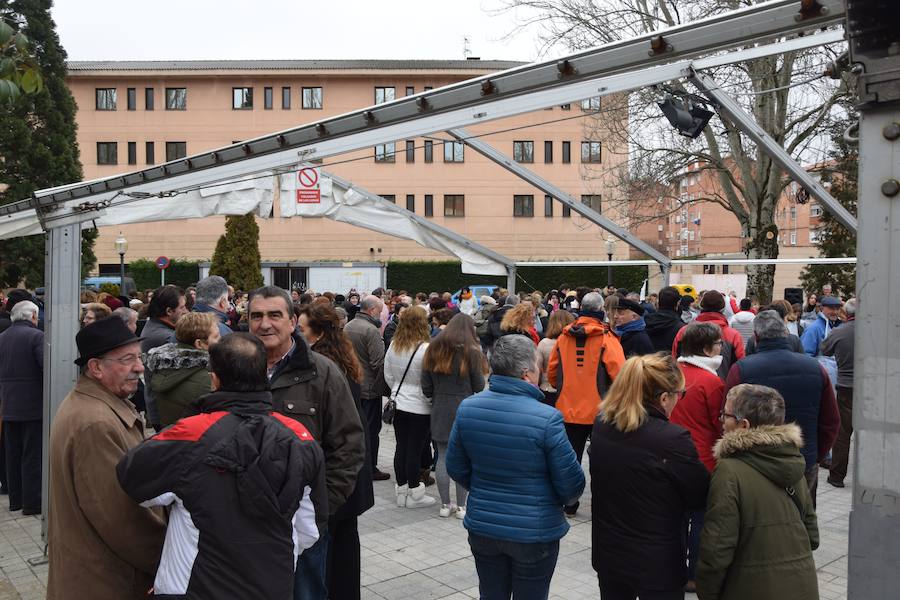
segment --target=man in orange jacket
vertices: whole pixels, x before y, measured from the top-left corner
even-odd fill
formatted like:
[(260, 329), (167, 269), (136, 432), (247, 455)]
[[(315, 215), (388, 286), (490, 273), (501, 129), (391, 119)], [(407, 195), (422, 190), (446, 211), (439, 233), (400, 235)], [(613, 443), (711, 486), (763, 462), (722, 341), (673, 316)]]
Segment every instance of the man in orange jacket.
[[(582, 459), (586, 442), (590, 434), (603, 397), (625, 361), (623, 349), (618, 339), (604, 322), (602, 294), (592, 292), (583, 297), (578, 319), (567, 327), (559, 337), (549, 359), (547, 375), (548, 382), (559, 392), (556, 407), (562, 414), (567, 435), (580, 463)], [(567, 516), (574, 516), (579, 506), (577, 502), (573, 505), (565, 506)]]

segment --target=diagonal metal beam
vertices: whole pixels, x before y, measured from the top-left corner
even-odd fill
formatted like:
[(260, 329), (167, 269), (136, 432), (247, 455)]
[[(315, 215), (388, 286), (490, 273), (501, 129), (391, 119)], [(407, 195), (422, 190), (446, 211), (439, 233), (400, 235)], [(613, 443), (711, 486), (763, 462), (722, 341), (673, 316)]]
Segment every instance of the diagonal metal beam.
[(458, 128), (447, 131), (451, 136), (467, 145), (480, 154), (547, 194), (555, 198), (571, 209), (613, 235), (635, 248), (647, 254), (661, 265), (666, 266), (670, 264), (670, 259), (647, 243), (620, 226), (610, 219), (573, 198), (561, 189), (510, 158), (489, 144), (476, 137), (472, 137), (465, 129)]
[(833, 197), (778, 143), (756, 123), (755, 119), (740, 106), (736, 101), (723, 91), (709, 75), (695, 70), (689, 79), (700, 92), (717, 104), (717, 110), (725, 114), (745, 134), (760, 146), (770, 158), (789, 173), (791, 177), (809, 191), (811, 195), (821, 202), (832, 215), (852, 233), (857, 232), (857, 219)]
[[(39, 191), (32, 198), (0, 208), (0, 215), (33, 208), (53, 206), (59, 203), (135, 187), (150, 182), (157, 182), (198, 171), (245, 163), (242, 171), (247, 174), (254, 159), (280, 157), (282, 165), (321, 156), (316, 150), (324, 142), (346, 137), (361, 141), (367, 136), (359, 136), (389, 127), (461, 111), (467, 115), (468, 122), (482, 122), (535, 109), (521, 110), (527, 103), (517, 102), (528, 95), (615, 75), (623, 75), (647, 67), (658, 66), (799, 33), (806, 33), (841, 22), (844, 11), (843, 0), (818, 0), (813, 11), (800, 15), (798, 0), (773, 0), (573, 54), (558, 60), (545, 61), (491, 74), (319, 121), (136, 172), (66, 187)], [(488, 105), (504, 100), (514, 100), (512, 112), (501, 114), (487, 110)], [(418, 135), (465, 125), (465, 123), (446, 124), (419, 130)], [(360, 147), (399, 138), (382, 136), (382, 141), (366, 140)], [(276, 168), (270, 159), (260, 170)], [(602, 94), (606, 89), (598, 89), (582, 97)]]

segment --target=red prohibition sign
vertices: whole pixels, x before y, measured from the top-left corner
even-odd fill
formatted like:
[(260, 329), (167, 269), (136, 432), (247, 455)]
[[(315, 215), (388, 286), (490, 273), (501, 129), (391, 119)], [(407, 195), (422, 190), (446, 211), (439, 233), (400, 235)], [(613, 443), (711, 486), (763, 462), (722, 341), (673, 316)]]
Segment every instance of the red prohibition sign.
[(299, 181), (302, 186), (310, 188), (317, 185), (318, 179), (318, 172), (314, 169), (307, 168), (299, 171), (298, 176)]

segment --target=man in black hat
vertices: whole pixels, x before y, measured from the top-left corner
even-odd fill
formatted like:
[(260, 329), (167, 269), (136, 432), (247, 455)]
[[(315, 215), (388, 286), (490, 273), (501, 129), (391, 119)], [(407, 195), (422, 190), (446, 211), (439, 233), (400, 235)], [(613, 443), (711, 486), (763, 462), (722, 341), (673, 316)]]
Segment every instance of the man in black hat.
[(75, 336), (80, 357), (75, 361), (84, 371), (73, 389), (63, 401), (53, 421), (50, 436), (50, 510), (53, 515), (49, 527), (50, 568), (47, 589), (48, 598), (86, 598), (114, 600), (145, 597), (153, 582), (165, 535), (165, 522), (160, 509), (146, 509), (134, 502), (120, 487), (116, 474), (116, 466), (125, 453), (144, 440), (143, 422), (129, 398), (135, 392), (143, 367), (140, 356), (140, 339), (133, 334), (121, 319), (102, 319), (87, 326)]
[(646, 331), (646, 325), (643, 318), (644, 309), (639, 303), (627, 298), (620, 298), (615, 313), (615, 332), (619, 337), (626, 359), (632, 356), (654, 353), (653, 345)]

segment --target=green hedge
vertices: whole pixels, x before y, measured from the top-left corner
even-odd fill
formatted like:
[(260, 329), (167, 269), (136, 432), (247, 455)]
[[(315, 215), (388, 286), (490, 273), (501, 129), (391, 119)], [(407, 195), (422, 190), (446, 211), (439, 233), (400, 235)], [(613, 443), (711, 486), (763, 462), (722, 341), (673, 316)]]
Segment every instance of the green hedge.
[[(453, 261), (417, 262), (389, 262), (387, 266), (387, 286), (393, 290), (402, 289), (412, 292), (455, 291), (464, 285), (491, 284), (506, 287), (507, 277), (463, 274), (460, 269), (460, 263)], [(607, 281), (607, 267), (520, 267), (517, 272), (517, 291), (531, 291), (536, 289), (545, 293), (552, 289), (556, 289), (561, 283), (567, 283), (574, 288), (579, 286), (604, 287)], [(613, 281), (616, 286), (638, 291), (647, 275), (647, 266), (630, 265), (613, 268)]]
[[(160, 272), (154, 261), (147, 259), (139, 259), (130, 262), (128, 266), (128, 275), (132, 277), (138, 290), (154, 289), (160, 286)], [(167, 269), (165, 274), (166, 284), (172, 284), (183, 288), (195, 284), (199, 278), (199, 262), (179, 259), (171, 259), (170, 265)]]

